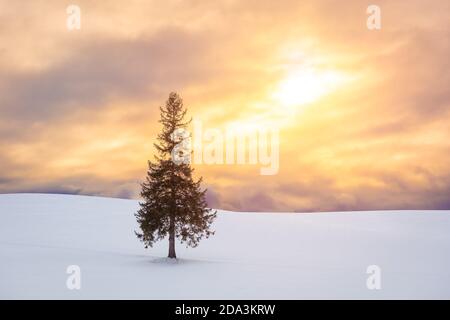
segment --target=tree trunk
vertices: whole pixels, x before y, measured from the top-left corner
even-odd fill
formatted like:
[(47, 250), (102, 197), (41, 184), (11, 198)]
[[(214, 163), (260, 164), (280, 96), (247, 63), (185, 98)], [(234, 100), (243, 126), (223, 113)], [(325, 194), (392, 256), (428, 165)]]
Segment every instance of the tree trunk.
[(175, 228), (174, 217), (170, 217), (169, 239), (169, 249), (168, 258), (175, 258), (176, 260), (175, 245)]

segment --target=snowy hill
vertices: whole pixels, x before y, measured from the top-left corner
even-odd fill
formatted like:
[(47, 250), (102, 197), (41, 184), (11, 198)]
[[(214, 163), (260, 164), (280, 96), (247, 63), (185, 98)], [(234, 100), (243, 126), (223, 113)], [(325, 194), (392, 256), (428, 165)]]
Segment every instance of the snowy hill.
[[(137, 228), (133, 214), (137, 208), (137, 201), (80, 196), (32, 194), (0, 195), (0, 298), (36, 298), (79, 299), (83, 298), (214, 299), (262, 299), (357, 298), (361, 299), (398, 298), (429, 298), (450, 299), (450, 211), (407, 211), (295, 214), (291, 213), (243, 213), (219, 212), (214, 228), (217, 235), (201, 242), (198, 248), (193, 249), (177, 244), (178, 263), (170, 263), (164, 258), (167, 254), (167, 240), (146, 251), (132, 232)], [(65, 286), (68, 275), (65, 271), (69, 265), (78, 265), (81, 269), (81, 290), (70, 290)], [(369, 290), (366, 285), (368, 265), (378, 265), (381, 269), (381, 290)]]

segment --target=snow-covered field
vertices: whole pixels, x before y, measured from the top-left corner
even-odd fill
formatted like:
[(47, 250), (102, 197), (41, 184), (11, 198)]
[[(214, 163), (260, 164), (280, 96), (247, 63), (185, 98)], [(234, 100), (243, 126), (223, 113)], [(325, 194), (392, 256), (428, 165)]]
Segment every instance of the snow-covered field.
[[(133, 233), (137, 227), (133, 214), (137, 208), (137, 201), (81, 196), (29, 194), (0, 195), (0, 299), (20, 298), (95, 299), (99, 298), (150, 299), (268, 299), (355, 298), (359, 299), (424, 298), (450, 299), (450, 211), (406, 211), (296, 214), (292, 213), (242, 213), (220, 212), (214, 226), (217, 235), (200, 243), (199, 247), (193, 249), (177, 244), (178, 261), (173, 263), (166, 261), (167, 241), (160, 242), (156, 247), (145, 250)], [(65, 284), (69, 275), (65, 272), (69, 265), (78, 265), (81, 269), (81, 290), (69, 290)], [(381, 290), (369, 290), (366, 285), (368, 265), (378, 265), (381, 269)]]

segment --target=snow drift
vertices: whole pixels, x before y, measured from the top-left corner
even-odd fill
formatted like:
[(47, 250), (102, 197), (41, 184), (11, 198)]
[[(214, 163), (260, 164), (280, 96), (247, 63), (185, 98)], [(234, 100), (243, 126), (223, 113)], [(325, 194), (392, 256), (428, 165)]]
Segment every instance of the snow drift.
[[(217, 219), (213, 226), (216, 235), (200, 243), (199, 247), (191, 249), (177, 243), (178, 262), (167, 261), (167, 240), (146, 251), (134, 235), (137, 225), (133, 214), (138, 208), (137, 201), (81, 196), (30, 194), (0, 195), (0, 298), (7, 299), (21, 298), (28, 299), (223, 299), (394, 299), (425, 298), (450, 299), (450, 211), (392, 211), (300, 214), (296, 213), (239, 213), (219, 211)], [(66, 272), (68, 265), (79, 265), (81, 272), (81, 290), (69, 290), (65, 284), (69, 276)], [(366, 285), (367, 269), (372, 264), (381, 268), (381, 290), (369, 290)]]

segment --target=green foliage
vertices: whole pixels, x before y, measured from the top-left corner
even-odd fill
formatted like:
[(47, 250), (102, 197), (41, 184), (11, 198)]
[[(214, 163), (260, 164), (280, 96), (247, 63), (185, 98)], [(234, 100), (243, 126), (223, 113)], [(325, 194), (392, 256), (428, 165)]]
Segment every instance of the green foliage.
[[(152, 247), (155, 242), (169, 235), (169, 239), (179, 238), (181, 242), (193, 247), (197, 246), (202, 237), (208, 237), (214, 233), (210, 230), (210, 226), (216, 216), (216, 212), (208, 208), (205, 199), (206, 190), (202, 190), (201, 186), (202, 178), (195, 181), (192, 174), (194, 170), (189, 163), (177, 163), (172, 160), (172, 152), (178, 143), (173, 134), (176, 129), (186, 128), (189, 122), (183, 122), (187, 111), (184, 107), (181, 97), (177, 94), (172, 92), (166, 102), (164, 107), (160, 107), (161, 117), (163, 128), (155, 144), (158, 154), (153, 162), (149, 161), (146, 180), (142, 185), (141, 197), (145, 200), (140, 203), (140, 208), (135, 215), (139, 224), (141, 232), (136, 232), (137, 237), (148, 247)], [(173, 246), (173, 258), (175, 256)]]

